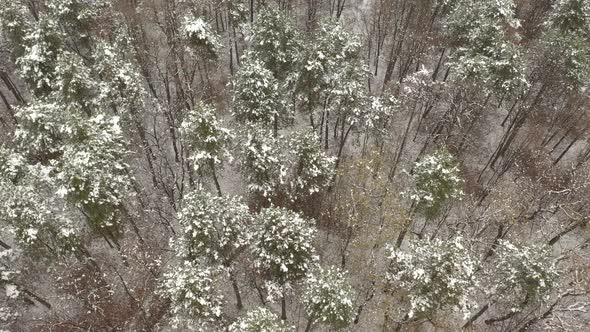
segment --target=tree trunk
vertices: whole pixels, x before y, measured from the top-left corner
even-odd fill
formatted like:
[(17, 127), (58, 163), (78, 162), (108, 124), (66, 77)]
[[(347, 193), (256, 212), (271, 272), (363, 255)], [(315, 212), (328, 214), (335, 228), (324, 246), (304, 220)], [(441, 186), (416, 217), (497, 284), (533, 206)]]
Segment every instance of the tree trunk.
[(241, 311), (243, 308), (242, 300), (239, 288), (237, 281), (237, 279), (233, 270), (232, 268), (230, 271), (230, 278), (232, 283), (232, 287), (236, 297), (236, 304), (238, 311)]
[(7, 244), (1, 240), (0, 241), (0, 246), (1, 246), (6, 249), (9, 250), (7, 249), (11, 249), (11, 247)]
[(42, 298), (42, 297), (23, 287), (17, 285), (17, 286), (19, 290), (20, 291), (40, 303), (48, 309), (52, 309), (52, 305), (46, 300)]
[(315, 321), (315, 316), (313, 313), (309, 318), (308, 322), (305, 329), (305, 332), (310, 332)]
[(489, 303), (485, 305), (475, 314), (463, 325), (462, 329), (465, 329), (469, 327), (483, 314), (489, 309)]
[(213, 161), (211, 159), (210, 163), (210, 167), (212, 172), (212, 177), (214, 181), (215, 186), (219, 196), (221, 197), (222, 195), (221, 187), (220, 186), (216, 172), (215, 166)]
[(402, 140), (398, 149), (396, 152), (395, 158), (389, 174), (389, 179), (393, 179), (394, 176), (396, 172), (399, 161), (405, 147), (406, 142), (408, 133), (411, 127), (416, 111), (416, 109), (415, 104), (411, 112), (410, 117), (406, 126), (406, 128), (403, 135)]
[(281, 318), (283, 321), (287, 320), (286, 305), (286, 300), (284, 292), (284, 288), (283, 290), (283, 293), (281, 297)]

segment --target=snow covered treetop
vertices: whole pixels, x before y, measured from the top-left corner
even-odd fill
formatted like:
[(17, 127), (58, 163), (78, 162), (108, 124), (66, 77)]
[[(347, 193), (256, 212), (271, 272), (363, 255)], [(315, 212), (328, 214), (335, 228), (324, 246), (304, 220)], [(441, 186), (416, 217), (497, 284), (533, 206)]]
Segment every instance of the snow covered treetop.
[(586, 31), (587, 34), (590, 30), (590, 1), (586, 0), (558, 0), (554, 2), (552, 11), (549, 18), (549, 24), (559, 29), (564, 32), (571, 32)]
[(352, 322), (355, 307), (353, 303), (355, 295), (353, 288), (349, 283), (344, 272), (337, 268), (333, 267), (323, 268), (319, 266), (305, 279), (304, 288), (303, 301), (307, 313), (313, 321), (317, 321), (330, 327), (337, 330), (344, 329)]
[(452, 56), (457, 69), (457, 74), (460, 79), (472, 78), (477, 80), (481, 80), (486, 84), (502, 91), (509, 91), (526, 83), (520, 51), (517, 44), (520, 38), (516, 31), (520, 26), (520, 22), (515, 15), (515, 5), (513, 0), (500, 0), (496, 1), (480, 0), (458, 0), (450, 3), (451, 9), (444, 21), (444, 30), (451, 43), (457, 46), (456, 54)]
[(281, 104), (281, 96), (279, 90), (279, 84), (271, 71), (267, 69), (262, 61), (248, 56), (237, 73), (233, 81), (232, 110), (232, 114), (237, 121), (242, 122), (271, 123), (275, 117), (280, 114)]
[(314, 259), (314, 249), (312, 242), (316, 232), (312, 222), (294, 212), (284, 208), (271, 207), (262, 210), (256, 218), (256, 223), (253, 238), (252, 253), (255, 258), (255, 267), (262, 271), (269, 273), (272, 278), (282, 284), (304, 278)]
[(532, 246), (514, 244), (505, 240), (500, 240), (494, 251), (496, 255), (493, 266), (488, 271), (489, 287), (486, 292), (502, 303), (509, 305), (512, 311), (519, 311), (527, 305), (539, 301), (547, 300), (552, 290), (556, 287), (559, 274), (551, 255), (551, 248), (547, 246), (532, 245)]
[(199, 52), (209, 59), (216, 59), (221, 45), (219, 36), (213, 32), (209, 24), (200, 17), (189, 16), (185, 18), (181, 29), (184, 36), (192, 47), (198, 52)]
[(470, 302), (470, 296), (475, 289), (476, 283), (475, 274), (478, 263), (465, 240), (461, 236), (447, 241), (437, 239), (433, 240), (421, 240), (411, 241), (406, 249), (397, 249), (389, 246), (389, 267), (386, 277), (390, 283), (407, 291), (411, 306), (408, 314), (410, 318), (419, 314), (430, 314), (439, 309), (457, 308), (468, 316), (471, 307)]
[(252, 28), (252, 34), (250, 38), (252, 56), (262, 61), (265, 65), (273, 74), (279, 80), (283, 79), (299, 67), (303, 45), (302, 38), (293, 20), (289, 15), (277, 10), (267, 8), (259, 14)]
[(287, 332), (295, 330), (292, 326), (287, 326), (284, 321), (281, 321), (278, 316), (268, 309), (261, 307), (248, 311), (246, 315), (240, 318), (229, 327), (229, 332)]
[(451, 199), (461, 199), (464, 194), (462, 188), (463, 183), (457, 161), (455, 159), (446, 148), (442, 148), (429, 155), (425, 156), (415, 163), (411, 176), (415, 184), (415, 188), (402, 194), (417, 204), (417, 209), (425, 214), (426, 217), (433, 217), (437, 215), (445, 202)]
[(209, 105), (202, 103), (198, 103), (194, 108), (188, 111), (184, 118), (180, 129), (183, 141), (187, 147), (189, 154), (189, 158), (193, 163), (196, 170), (201, 171), (205, 170), (209, 167), (223, 164), (224, 159), (232, 160), (232, 156), (229, 150), (229, 144), (233, 136), (230, 130), (223, 127), (216, 115), (215, 108)]
[(171, 306), (170, 311), (173, 316), (173, 324), (177, 327), (181, 324), (186, 324), (190, 330), (203, 330), (197, 328), (203, 324), (211, 323), (220, 319), (222, 314), (223, 301), (223, 296), (216, 291), (215, 286), (216, 275), (214, 269), (201, 265), (197, 262), (185, 261), (180, 266), (173, 267), (172, 271), (165, 273), (163, 283), (161, 284), (160, 293), (171, 300)]
[(247, 207), (238, 197), (221, 197), (210, 194), (200, 188), (185, 197), (183, 209), (178, 213), (178, 219), (182, 227), (183, 236), (180, 255), (186, 259), (195, 260), (202, 256), (211, 262), (228, 266), (249, 242), (249, 235), (247, 231), (247, 227), (251, 220)]

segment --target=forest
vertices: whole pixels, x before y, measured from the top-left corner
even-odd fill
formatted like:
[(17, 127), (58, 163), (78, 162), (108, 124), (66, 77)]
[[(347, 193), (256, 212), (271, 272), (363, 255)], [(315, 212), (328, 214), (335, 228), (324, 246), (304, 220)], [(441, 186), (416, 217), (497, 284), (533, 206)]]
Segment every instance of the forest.
[(223, 332), (434, 331), (590, 331), (590, 0), (0, 0), (0, 332), (218, 331)]

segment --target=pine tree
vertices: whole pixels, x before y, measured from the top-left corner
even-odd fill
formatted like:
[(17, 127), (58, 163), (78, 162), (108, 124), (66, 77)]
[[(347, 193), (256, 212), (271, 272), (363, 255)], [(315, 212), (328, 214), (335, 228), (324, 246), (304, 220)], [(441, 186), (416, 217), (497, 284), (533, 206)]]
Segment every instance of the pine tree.
[(262, 210), (257, 217), (253, 232), (252, 246), (251, 250), (254, 258), (254, 266), (260, 271), (268, 275), (272, 282), (277, 283), (281, 289), (282, 310), (281, 319), (286, 320), (286, 311), (285, 292), (289, 285), (304, 278), (314, 260), (314, 250), (312, 242), (316, 232), (311, 221), (305, 219), (298, 214), (287, 209), (271, 207)]
[(206, 59), (212, 60), (217, 59), (222, 47), (219, 36), (213, 32), (211, 26), (200, 17), (186, 16), (181, 28), (182, 34), (192, 51)]
[(355, 295), (352, 288), (346, 279), (346, 274), (334, 267), (323, 268), (318, 266), (307, 278), (304, 283), (303, 300), (309, 319), (306, 331), (310, 331), (314, 323), (318, 322), (336, 330), (344, 329), (352, 322), (354, 311), (353, 301)]
[(184, 260), (195, 262), (203, 258), (210, 264), (224, 269), (229, 275), (236, 297), (238, 309), (242, 309), (242, 301), (236, 277), (236, 270), (234, 264), (241, 253), (249, 243), (249, 225), (251, 220), (247, 206), (237, 197), (214, 196), (198, 188), (197, 190), (188, 194), (184, 199), (184, 208), (179, 212), (178, 217), (179, 222), (182, 227), (182, 237), (174, 246), (177, 250), (177, 254)]
[(160, 290), (160, 293), (171, 300), (171, 305), (170, 312), (173, 318), (173, 323), (176, 328), (201, 331), (206, 330), (206, 327), (211, 325), (216, 326), (222, 317), (223, 297), (215, 288), (215, 281), (218, 275), (214, 269), (205, 266), (198, 262), (184, 260), (179, 266), (175, 266), (171, 271), (164, 274)]
[(515, 16), (515, 5), (513, 0), (490, 1), (484, 0), (457, 0), (448, 2), (449, 12), (444, 21), (444, 33), (456, 49), (452, 56), (457, 78), (461, 80), (480, 81), (485, 86), (491, 87), (502, 92), (508, 92), (520, 86), (527, 85), (521, 51), (517, 44), (520, 38), (517, 33), (512, 33), (520, 26), (520, 22)]
[(229, 326), (229, 332), (285, 332), (294, 331), (293, 327), (287, 325), (268, 309), (260, 307), (249, 311), (245, 316), (240, 318), (235, 322)]
[(420, 240), (410, 241), (406, 249), (397, 249), (393, 247), (388, 247), (388, 269), (386, 277), (393, 287), (398, 287), (405, 291), (409, 300), (411, 307), (407, 314), (408, 318), (420, 316), (428, 316), (439, 310), (445, 310), (453, 308), (457, 308), (467, 316), (472, 305), (470, 297), (473, 293), (477, 284), (475, 274), (478, 264), (477, 260), (471, 252), (468, 244), (461, 236), (448, 241), (434, 240)]
[(291, 17), (286, 13), (267, 7), (258, 15), (252, 28), (251, 35), (249, 39), (250, 45), (248, 56), (259, 60), (263, 63), (265, 68), (269, 70), (278, 81), (291, 80), (290, 76), (294, 75), (300, 66), (301, 56), (303, 49), (303, 43), (302, 38)]
[(288, 180), (287, 178), (289, 166), (286, 162), (287, 158), (281, 144), (282, 137), (274, 138), (271, 131), (267, 128), (260, 126), (250, 126), (241, 132), (241, 142), (238, 155), (240, 171), (245, 176), (249, 191), (269, 199), (284, 191), (284, 187)]
[(353, 96), (364, 91), (365, 72), (360, 57), (361, 44), (357, 36), (346, 31), (337, 20), (326, 19), (320, 25), (312, 40), (307, 46), (302, 70), (298, 84), (298, 95), (306, 111), (311, 112), (317, 107), (321, 105), (328, 96), (335, 100), (331, 102), (343, 104), (347, 101), (354, 102)]
[(438, 215), (441, 209), (445, 203), (452, 199), (461, 199), (464, 195), (462, 189), (463, 181), (460, 176), (460, 172), (456, 159), (444, 148), (435, 151), (433, 154), (425, 156), (415, 163), (411, 176), (415, 187), (408, 191), (402, 193), (402, 196), (408, 197), (415, 206), (417, 210), (423, 213), (428, 218), (432, 218)]
[(588, 44), (589, 39), (588, 32), (590, 29), (590, 2), (586, 0), (560, 0), (554, 2), (553, 6), (548, 19), (545, 25), (546, 30), (541, 40), (541, 45), (545, 47), (548, 53), (548, 57), (557, 67), (561, 69), (565, 77), (565, 82), (568, 88), (575, 91), (586, 88), (590, 80), (590, 48)]
[(296, 132), (290, 136), (288, 144), (289, 150), (293, 155), (293, 159), (291, 168), (293, 172), (290, 191), (294, 199), (300, 199), (321, 191), (330, 185), (334, 176), (334, 170), (335, 158), (328, 156), (321, 148), (317, 134), (310, 130), (302, 130)]
[(279, 83), (270, 70), (266, 69), (263, 62), (254, 57), (247, 56), (233, 80), (232, 111), (235, 120), (242, 123), (258, 123), (268, 125), (275, 123), (275, 129), (278, 125), (279, 117), (283, 117), (283, 106), (279, 88)]
[(551, 257), (551, 247), (535, 245), (531, 246), (517, 245), (505, 240), (499, 240), (498, 246), (493, 250), (496, 255), (486, 273), (486, 282), (489, 288), (486, 288), (486, 292), (491, 299), (508, 306), (511, 312), (519, 312), (526, 306), (538, 301), (545, 301), (557, 285), (559, 275), (554, 262)]
[(186, 114), (181, 125), (182, 140), (187, 150), (188, 158), (192, 163), (195, 170), (204, 175), (209, 174), (212, 176), (219, 194), (221, 195), (221, 190), (218, 179), (218, 172), (222, 169), (225, 160), (231, 161), (233, 157), (230, 152), (229, 145), (233, 137), (232, 133), (227, 129), (222, 126), (215, 113), (215, 109), (208, 105), (200, 103)]
[[(14, 18), (27, 17), (23, 12), (20, 16), (14, 14), (14, 6), (2, 14), (11, 17), (14, 33), (10, 35), (23, 43), (22, 53), (14, 54), (20, 75), (28, 84), (33, 93), (32, 103), (20, 108), (16, 114), (18, 125), (15, 134), (15, 145), (21, 149), (31, 164), (48, 166), (47, 173), (53, 179), (47, 182), (55, 186), (55, 192), (81, 210), (94, 230), (116, 242), (120, 232), (120, 217), (124, 212), (122, 199), (129, 196), (130, 178), (127, 165), (124, 160), (128, 154), (119, 120), (141, 97), (137, 83), (130, 83), (138, 78), (133, 74), (133, 66), (116, 55), (115, 49), (93, 34), (91, 27), (99, 15), (105, 14), (110, 5), (104, 1), (60, 0), (50, 3), (38, 20), (21, 21)], [(73, 51), (68, 47), (70, 42), (80, 42), (80, 48)], [(123, 37), (117, 35), (112, 43), (122, 47)], [(89, 47), (94, 47), (94, 54), (86, 54)]]

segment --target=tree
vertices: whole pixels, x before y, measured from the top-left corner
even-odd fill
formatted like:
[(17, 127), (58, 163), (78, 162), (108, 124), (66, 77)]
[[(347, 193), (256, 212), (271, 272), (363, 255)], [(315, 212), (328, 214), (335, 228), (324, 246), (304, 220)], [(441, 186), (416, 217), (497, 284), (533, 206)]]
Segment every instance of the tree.
[(407, 294), (411, 307), (407, 315), (408, 319), (418, 316), (428, 316), (439, 310), (445, 310), (449, 308), (457, 308), (468, 316), (471, 306), (470, 296), (478, 285), (475, 275), (478, 264), (477, 260), (470, 251), (469, 245), (461, 236), (448, 241), (434, 240), (420, 240), (410, 241), (406, 249), (400, 249), (390, 246), (388, 250), (388, 269), (386, 275), (387, 280), (393, 285), (402, 288)]
[(236, 297), (238, 309), (242, 309), (242, 303), (235, 272), (234, 262), (249, 243), (249, 235), (248, 226), (250, 219), (248, 208), (239, 198), (222, 196), (218, 197), (211, 195), (200, 188), (184, 197), (184, 208), (179, 212), (178, 217), (179, 222), (182, 227), (182, 238), (177, 246), (178, 254), (186, 260), (196, 261), (203, 257), (211, 264), (219, 266), (226, 270), (229, 274)]
[[(308, 45), (303, 64), (303, 68), (297, 83), (296, 94), (302, 110), (310, 116), (310, 120), (313, 127), (319, 127), (320, 135), (323, 139), (325, 150), (329, 147), (329, 134), (331, 117), (335, 118), (334, 129), (339, 135), (339, 143), (337, 159), (337, 166), (343, 151), (344, 146), (352, 129), (356, 127), (361, 127), (363, 122), (362, 118), (371, 110), (369, 97), (366, 88), (368, 72), (361, 55), (361, 44), (358, 36), (346, 31), (338, 21), (333, 19), (325, 19), (321, 24)], [(318, 109), (321, 113), (321, 119), (319, 125), (314, 123), (314, 114)]]
[(253, 193), (259, 194), (268, 199), (270, 199), (279, 193), (287, 182), (288, 166), (285, 162), (287, 159), (280, 144), (281, 137), (274, 138), (269, 129), (259, 126), (248, 126), (241, 134), (241, 142), (239, 153), (239, 162), (240, 170), (245, 177), (248, 185), (248, 190)]
[(55, 194), (55, 180), (48, 176), (54, 169), (50, 166), (44, 166), (40, 165), (30, 166), (22, 155), (0, 146), (0, 228), (3, 234), (11, 235), (15, 243), (27, 253), (35, 258), (64, 257), (71, 253), (80, 253), (82, 248), (73, 222), (67, 215), (67, 209)]
[(181, 125), (182, 139), (185, 145), (189, 155), (188, 159), (192, 162), (195, 169), (202, 174), (211, 173), (218, 192), (221, 196), (221, 190), (218, 179), (217, 171), (222, 168), (224, 159), (232, 160), (232, 156), (229, 150), (229, 144), (233, 136), (229, 130), (223, 127), (218, 120), (213, 107), (199, 102), (195, 107), (187, 113)]
[(257, 217), (253, 231), (252, 248), (252, 254), (254, 258), (254, 266), (260, 271), (265, 273), (282, 288), (282, 310), (281, 319), (286, 320), (285, 286), (304, 277), (314, 259), (314, 250), (312, 242), (316, 232), (311, 221), (305, 219), (295, 212), (282, 208), (271, 207), (262, 210)]
[(185, 19), (181, 28), (182, 35), (190, 46), (197, 54), (201, 54), (206, 59), (217, 59), (220, 51), (222, 47), (219, 36), (213, 32), (209, 24), (202, 19), (204, 18), (189, 16), (185, 18)]
[(66, 50), (68, 41), (80, 44), (76, 50), (79, 55), (86, 51), (90, 42), (90, 31), (96, 20), (108, 6), (108, 1), (62, 0), (56, 0), (47, 4), (47, 12), (42, 15), (38, 15), (33, 11), (37, 17), (31, 18), (27, 13), (27, 9), (19, 0), (14, 4), (6, 6), (1, 15), (7, 20), (5, 27), (9, 33), (8, 37), (11, 43), (18, 43), (22, 46), (14, 48), (12, 54), (18, 67), (20, 74), (27, 83), (36, 97), (46, 96), (53, 90), (52, 86), (56, 78), (56, 72), (58, 68), (57, 60)]
[(294, 198), (303, 198), (318, 192), (328, 187), (331, 183), (334, 176), (334, 172), (335, 158), (328, 156), (321, 148), (317, 134), (310, 130), (302, 130), (294, 133), (289, 140), (289, 149), (294, 157), (292, 169), (293, 173), (291, 183), (291, 191)]
[(355, 295), (353, 289), (347, 281), (345, 273), (334, 267), (325, 268), (319, 267), (311, 273), (304, 282), (303, 300), (309, 319), (306, 331), (310, 331), (315, 322), (320, 322), (336, 330), (344, 329), (352, 322), (354, 311), (353, 301)]
[(20, 125), (16, 129), (14, 138), (16, 145), (25, 157), (38, 162), (45, 163), (58, 158), (63, 154), (63, 125), (66, 120), (67, 113), (61, 112), (61, 106), (55, 102), (47, 101), (40, 101), (18, 109), (16, 116)]
[(415, 163), (411, 176), (415, 187), (412, 189), (403, 193), (402, 196), (408, 197), (416, 207), (417, 210), (422, 212), (428, 219), (438, 215), (444, 203), (451, 199), (461, 199), (464, 195), (462, 189), (463, 181), (460, 176), (460, 171), (456, 160), (444, 147), (435, 151), (433, 154), (425, 156)]
[(549, 24), (554, 27), (562, 31), (562, 32), (575, 33), (581, 32), (582, 30), (590, 28), (590, 3), (586, 0), (558, 0), (553, 3), (552, 10), (549, 16)]
[(302, 39), (298, 30), (291, 16), (286, 13), (268, 7), (260, 12), (252, 28), (250, 40), (250, 54), (247, 56), (260, 60), (279, 82), (283, 82), (296, 72), (299, 67), (303, 45)]
[(207, 324), (214, 324), (221, 319), (223, 302), (223, 296), (218, 293), (214, 286), (216, 275), (215, 270), (204, 266), (198, 262), (184, 260), (180, 265), (173, 267), (171, 271), (164, 274), (160, 290), (161, 294), (167, 297), (171, 300), (171, 306), (170, 311), (173, 316), (174, 325), (177, 327), (182, 324), (182, 328), (194, 330), (201, 330)]
[(310, 113), (326, 99), (330, 97), (334, 98), (330, 102), (339, 101), (338, 97), (342, 97), (364, 91), (364, 83), (365, 73), (360, 54), (361, 44), (358, 37), (346, 31), (338, 21), (331, 19), (325, 19), (320, 25), (314, 37), (306, 47), (306, 52), (297, 88), (299, 99), (304, 106), (304, 110)]
[[(94, 88), (95, 104), (104, 108), (107, 108), (122, 117), (124, 120), (129, 121), (128, 117), (135, 114), (142, 109), (150, 106), (144, 86), (141, 84), (142, 78), (135, 60), (135, 52), (133, 48), (130, 33), (124, 26), (115, 28), (114, 34), (112, 43), (102, 40), (96, 40), (93, 51), (94, 62), (91, 68), (91, 72), (98, 74), (99, 78), (97, 83), (86, 82)], [(136, 124), (140, 131), (144, 129)], [(96, 76), (93, 76), (93, 80), (97, 80)]]
[(486, 292), (490, 297), (502, 304), (508, 305), (512, 313), (519, 312), (526, 306), (539, 300), (543, 301), (547, 299), (551, 292), (557, 285), (559, 274), (551, 257), (551, 248), (546, 246), (537, 246), (516, 245), (505, 240), (499, 240), (494, 252), (496, 256), (486, 273), (488, 288)]
[(0, 16), (1, 18), (0, 23), (3, 33), (6, 37), (6, 42), (10, 44), (11, 56), (14, 60), (22, 56), (25, 51), (25, 44), (24, 40), (27, 33), (31, 27), (27, 13), (27, 8), (19, 1), (4, 0), (1, 2), (2, 8), (0, 11)]
[(119, 117), (97, 112), (91, 117), (84, 115), (83, 106), (70, 103), (65, 106), (56, 102), (37, 102), (20, 110), (17, 114), (19, 122), (15, 137), (18, 145), (30, 160), (51, 166), (48, 174), (56, 179), (52, 184), (58, 187), (56, 191), (61, 197), (67, 197), (75, 205), (81, 208), (86, 215), (91, 226), (100, 232), (106, 231), (108, 237), (115, 241), (118, 236), (122, 198), (129, 196), (130, 178), (128, 171), (128, 166), (123, 160), (128, 154), (119, 123)]
[(80, 245), (76, 230), (71, 220), (66, 217), (62, 209), (51, 197), (46, 191), (42, 190), (43, 186), (41, 181), (34, 182), (28, 179), (16, 185), (4, 180), (0, 180), (0, 230), (5, 234), (14, 236), (14, 241), (22, 248), (26, 250), (35, 257), (64, 257), (67, 253), (78, 252)]
[[(138, 99), (137, 88), (133, 94), (129, 87), (137, 87), (137, 83), (131, 83), (137, 76), (130, 75), (130, 65), (122, 61), (114, 62), (116, 50), (102, 42), (96, 42), (95, 53), (87, 57), (81, 49), (70, 51), (66, 45), (70, 42), (67, 30), (77, 30), (88, 43), (89, 25), (98, 11), (106, 6), (103, 2), (72, 0), (59, 0), (48, 5), (48, 9), (31, 28), (24, 30), (25, 47), (22, 54), (16, 60), (20, 74), (34, 92), (34, 98), (30, 104), (17, 111), (18, 126), (15, 133), (15, 144), (22, 149), (32, 165), (39, 164), (52, 166), (48, 175), (53, 178), (58, 196), (65, 197), (85, 214), (89, 223), (93, 228), (116, 242), (120, 231), (120, 215), (123, 211), (122, 198), (129, 195), (130, 178), (127, 165), (124, 161), (128, 153), (119, 122), (119, 116), (110, 114), (111, 109), (116, 113), (126, 114), (127, 108)], [(119, 65), (117, 69), (108, 71), (105, 62), (115, 65)], [(117, 99), (117, 91), (129, 95)], [(122, 38), (115, 37), (115, 44)]]
[(4, 290), (0, 296), (0, 299), (4, 294), (5, 298), (0, 305), (0, 328), (9, 327), (13, 323), (15, 319), (19, 317), (19, 312), (16, 310), (17, 304), (21, 294), (16, 284), (16, 278), (20, 275), (20, 271), (14, 268), (14, 261), (16, 260), (17, 256), (16, 252), (12, 249), (0, 248), (0, 286), (3, 286)]
[(278, 124), (278, 118), (281, 114), (282, 104), (278, 82), (270, 70), (266, 69), (263, 62), (253, 57), (247, 56), (244, 60), (242, 66), (236, 75), (233, 82), (232, 109), (232, 114), (237, 121), (243, 123), (259, 123), (267, 125), (275, 122), (275, 135)]
[(451, 43), (457, 47), (452, 57), (453, 65), (456, 69), (456, 74), (459, 80), (469, 79), (482, 81), (484, 85), (489, 86), (503, 92), (507, 92), (527, 84), (525, 75), (521, 52), (517, 44), (520, 38), (518, 34), (513, 32), (520, 26), (519, 20), (514, 16), (515, 5), (513, 0), (490, 1), (484, 0), (456, 0), (448, 2), (449, 12), (444, 21), (444, 32)]
[(47, 4), (48, 14), (56, 19), (69, 34), (70, 32), (70, 37), (76, 36), (84, 39), (89, 37), (90, 30), (92, 29), (97, 17), (106, 9), (110, 8), (111, 4), (111, 0), (100, 0), (96, 1), (92, 0), (53, 0)]
[(303, 199), (328, 187), (333, 180), (335, 159), (322, 150), (317, 135), (312, 131), (307, 129), (295, 131), (287, 137), (280, 136), (274, 139), (269, 130), (258, 126), (251, 126), (242, 133), (242, 143), (239, 158), (242, 173), (246, 176), (250, 191), (270, 199), (279, 195), (285, 195), (292, 201)]
[(549, 54), (549, 59), (562, 70), (566, 79), (566, 83), (569, 89), (578, 90), (587, 86), (590, 79), (590, 47), (588, 47), (588, 37), (587, 33), (590, 28), (590, 3), (585, 0), (560, 0), (554, 2), (548, 20), (545, 25), (547, 29), (541, 39), (541, 44), (546, 47)]
[(58, 181), (58, 195), (66, 197), (74, 204), (82, 209), (92, 227), (99, 232), (105, 231), (111, 239), (116, 241), (120, 233), (120, 215), (123, 210), (123, 200), (130, 195), (130, 185), (131, 181), (127, 170), (128, 166), (123, 160), (128, 152), (124, 143), (118, 117), (110, 117), (99, 114), (91, 118), (77, 121), (74, 126), (75, 134), (71, 143), (65, 147), (62, 158), (54, 164), (58, 170), (56, 177)]
[(283, 332), (294, 331), (293, 327), (287, 326), (284, 321), (281, 321), (276, 315), (266, 308), (257, 308), (247, 312), (245, 316), (240, 318), (235, 322), (229, 326), (229, 332)]
[[(276, 90), (277, 95), (274, 101), (275, 112), (272, 119), (276, 137), (279, 126), (289, 123), (293, 117), (290, 110), (292, 106), (294, 88), (296, 83), (302, 57), (303, 41), (294, 21), (288, 14), (270, 7), (266, 7), (260, 13), (252, 26), (251, 34), (249, 38), (250, 46), (245, 56), (246, 63), (255, 61), (269, 71), (272, 78), (266, 72), (258, 78), (271, 82), (272, 89)], [(270, 88), (266, 97), (272, 98)], [(264, 87), (268, 83), (262, 83)]]

